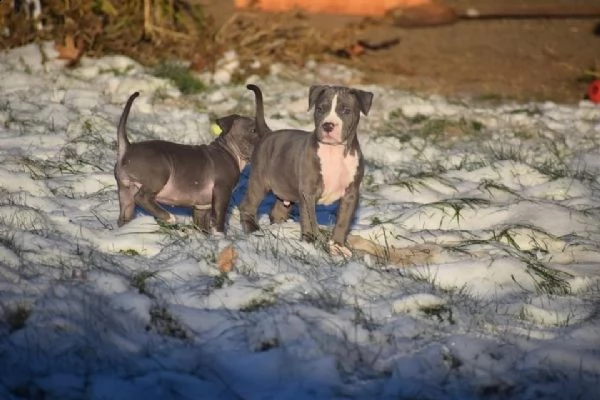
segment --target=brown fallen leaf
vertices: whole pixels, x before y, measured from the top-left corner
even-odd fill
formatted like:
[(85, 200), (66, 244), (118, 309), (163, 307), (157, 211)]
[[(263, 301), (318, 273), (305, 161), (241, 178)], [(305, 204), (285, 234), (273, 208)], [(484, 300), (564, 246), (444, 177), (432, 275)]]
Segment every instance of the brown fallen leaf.
[(219, 254), (217, 260), (217, 264), (220, 272), (225, 273), (230, 272), (235, 264), (237, 260), (237, 253), (231, 244), (222, 250)]
[(354, 57), (364, 54), (365, 50), (365, 47), (359, 43), (357, 43), (350, 45), (347, 49), (347, 50), (351, 57), (352, 56), (356, 56)]
[(59, 54), (57, 58), (68, 61), (65, 67), (72, 67), (76, 65), (82, 57), (85, 50), (84, 41), (82, 37), (79, 37), (76, 43), (73, 35), (67, 34), (65, 37), (65, 44), (63, 45), (55, 43), (54, 47)]
[(192, 60), (190, 67), (191, 70), (201, 72), (205, 70), (208, 64), (207, 63), (206, 59), (197, 55)]
[(364, 46), (358, 43), (354, 43), (330, 52), (337, 57), (348, 59), (360, 56), (364, 54), (365, 50)]

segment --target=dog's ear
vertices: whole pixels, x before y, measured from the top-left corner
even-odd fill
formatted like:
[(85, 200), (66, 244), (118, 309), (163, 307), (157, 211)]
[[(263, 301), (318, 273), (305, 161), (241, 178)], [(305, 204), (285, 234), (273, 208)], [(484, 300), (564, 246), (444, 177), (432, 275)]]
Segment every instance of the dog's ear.
[(236, 114), (232, 114), (224, 117), (219, 118), (215, 121), (216, 123), (221, 129), (223, 133), (226, 133), (230, 131), (236, 119), (240, 118), (240, 115)]
[(310, 111), (315, 104), (317, 100), (321, 95), (328, 87), (327, 85), (312, 85), (309, 90), (309, 100), (308, 111)]
[(354, 89), (352, 92), (355, 96), (358, 101), (359, 106), (362, 113), (366, 116), (371, 108), (373, 97), (374, 96), (372, 92), (363, 91), (363, 90)]

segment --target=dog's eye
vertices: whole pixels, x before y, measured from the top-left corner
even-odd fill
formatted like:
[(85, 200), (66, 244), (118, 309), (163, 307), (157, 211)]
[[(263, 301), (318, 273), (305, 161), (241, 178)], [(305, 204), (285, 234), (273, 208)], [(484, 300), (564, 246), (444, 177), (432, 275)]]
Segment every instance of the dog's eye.
[(343, 107), (342, 112), (342, 114), (349, 114), (353, 111), (348, 107)]
[(250, 133), (254, 134), (255, 132), (256, 134), (256, 130), (257, 129), (254, 128), (250, 129)]
[(315, 110), (316, 110), (316, 112), (320, 114), (324, 112), (324, 110), (322, 106), (317, 106)]

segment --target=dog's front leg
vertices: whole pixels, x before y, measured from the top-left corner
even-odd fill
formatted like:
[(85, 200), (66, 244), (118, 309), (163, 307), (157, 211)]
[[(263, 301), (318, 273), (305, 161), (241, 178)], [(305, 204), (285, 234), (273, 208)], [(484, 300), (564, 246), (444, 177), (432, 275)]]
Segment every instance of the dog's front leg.
[(122, 184), (117, 181), (119, 202), (120, 209), (119, 216), (117, 222), (118, 227), (120, 227), (132, 220), (134, 218), (135, 210), (135, 201), (134, 197), (136, 188), (133, 186), (126, 186)]
[(202, 232), (206, 234), (211, 234), (211, 223), (212, 205), (195, 205), (193, 209), (193, 221), (196, 228)]
[(318, 229), (316, 215), (316, 194), (309, 194), (306, 192), (302, 192), (301, 198), (299, 203), (301, 232), (302, 239), (309, 242), (314, 242), (318, 236)]
[(330, 251), (335, 254), (340, 254), (346, 257), (351, 256), (351, 252), (345, 245), (347, 236), (349, 232), (351, 223), (358, 204), (359, 194), (359, 188), (358, 184), (353, 184), (346, 189), (344, 196), (341, 197), (338, 209), (336, 220), (331, 239), (329, 243)]

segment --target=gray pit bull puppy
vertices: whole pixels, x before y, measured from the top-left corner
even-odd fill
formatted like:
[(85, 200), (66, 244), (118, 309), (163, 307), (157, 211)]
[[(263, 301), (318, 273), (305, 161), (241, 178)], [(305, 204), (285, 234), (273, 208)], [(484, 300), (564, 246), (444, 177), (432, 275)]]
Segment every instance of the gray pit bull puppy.
[(151, 140), (133, 143), (128, 140), (126, 132), (126, 124), (131, 107), (139, 92), (135, 92), (129, 98), (120, 119), (117, 136), (118, 153), (114, 171), (118, 189), (120, 212), (117, 223), (119, 228), (133, 219), (136, 204), (158, 219), (168, 224), (176, 223), (176, 217), (160, 206), (159, 202), (174, 206), (193, 207), (193, 222), (196, 227), (206, 233), (211, 233), (212, 220), (214, 216), (214, 227), (218, 233), (224, 234), (225, 228), (226, 212), (232, 192), (239, 179), (240, 173), (247, 163), (256, 144), (260, 139), (261, 133), (257, 131), (255, 119), (234, 114), (220, 118), (216, 122), (222, 130), (222, 134), (210, 144), (194, 145), (186, 145), (160, 140)]
[[(257, 111), (257, 127), (268, 130), (256, 146), (250, 161), (252, 166), (247, 192), (240, 206), (241, 224), (246, 234), (259, 229), (256, 219), (257, 208), (266, 194), (271, 190), (278, 199), (270, 213), (271, 224), (287, 221), (290, 203), (299, 203), (301, 232), (303, 240), (314, 241), (318, 232), (315, 208), (317, 204), (328, 205), (340, 200), (336, 222), (329, 245), (331, 254), (350, 256), (352, 252), (344, 245), (359, 198), (359, 188), (364, 172), (363, 158), (358, 141), (357, 130), (361, 113), (367, 115), (371, 107), (374, 93), (340, 86), (315, 85), (310, 87), (308, 111), (314, 107), (315, 128), (313, 132), (289, 129), (270, 132)], [(247, 88), (256, 92), (252, 84)], [(262, 103), (262, 98), (257, 98), (257, 103)]]

